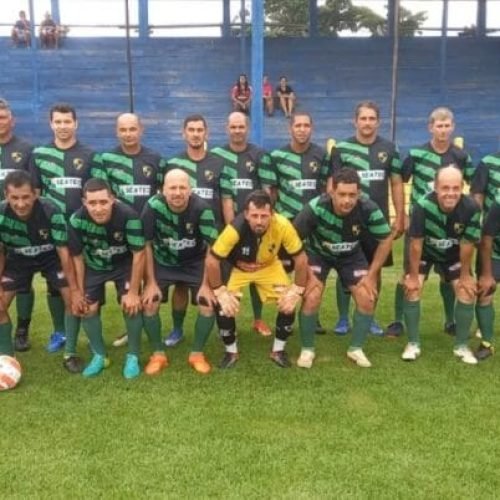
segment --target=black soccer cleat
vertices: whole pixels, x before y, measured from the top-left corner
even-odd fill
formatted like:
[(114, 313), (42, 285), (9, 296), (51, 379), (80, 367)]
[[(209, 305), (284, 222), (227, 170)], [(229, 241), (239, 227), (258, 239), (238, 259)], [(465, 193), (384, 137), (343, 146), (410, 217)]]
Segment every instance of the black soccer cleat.
[(283, 350), (281, 351), (273, 351), (270, 353), (270, 357), (273, 362), (282, 368), (287, 368), (291, 366), (291, 364), (288, 358), (287, 352)]
[(456, 323), (454, 322), (446, 322), (444, 326), (444, 333), (445, 333), (451, 336), (455, 336), (456, 334)]
[(316, 324), (315, 333), (321, 335), (327, 334), (326, 333), (326, 328), (322, 326), (322, 325), (319, 319), (318, 319)]
[(23, 328), (18, 328), (15, 334), (14, 341), (14, 347), (16, 351), (21, 352), (25, 352), (31, 349), (31, 344), (29, 340), (28, 330)]
[(487, 345), (484, 343), (482, 341), (478, 348), (474, 353), (474, 356), (480, 361), (482, 361), (486, 359), (494, 354), (494, 348), (491, 344)]
[(404, 334), (404, 326), (402, 322), (398, 321), (394, 321), (388, 325), (385, 331), (385, 336), (390, 337), (398, 337)]
[(234, 367), (239, 359), (239, 354), (237, 353), (226, 352), (223, 357), (220, 363), (219, 364), (219, 368), (222, 369), (228, 369)]
[(83, 360), (79, 357), (74, 355), (66, 358), (64, 358), (63, 363), (64, 368), (69, 372), (74, 374), (78, 374), (82, 372), (84, 368), (84, 364)]

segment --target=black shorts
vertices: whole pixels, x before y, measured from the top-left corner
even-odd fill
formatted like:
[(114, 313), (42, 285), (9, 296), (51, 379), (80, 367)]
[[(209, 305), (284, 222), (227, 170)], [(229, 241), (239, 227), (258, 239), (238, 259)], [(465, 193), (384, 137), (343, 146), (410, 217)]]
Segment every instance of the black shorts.
[(436, 262), (429, 260), (421, 260), (419, 267), (419, 274), (424, 275), (426, 280), (430, 271), (433, 266), (436, 273), (446, 282), (451, 282), (458, 279), (460, 275), (461, 267), (460, 261)]
[[(499, 259), (495, 259), (491, 258), (492, 273), (494, 278), (497, 283), (500, 282), (500, 261)], [(481, 273), (481, 265), (479, 257), (479, 253), (477, 258), (476, 261), (476, 274), (478, 279)]]
[[(363, 251), (369, 264), (373, 262), (374, 255), (380, 242), (374, 237), (370, 234), (365, 233), (361, 238), (360, 243)], [(393, 256), (392, 249), (384, 264), (383, 263), (383, 267), (389, 267), (393, 266)]]
[(131, 263), (126, 263), (119, 266), (114, 271), (97, 271), (87, 267), (85, 271), (85, 295), (87, 300), (92, 303), (98, 302), (102, 306), (105, 302), (105, 285), (107, 281), (114, 282), (117, 294), (117, 300), (120, 302), (121, 297), (128, 292), (130, 285), (131, 267)]
[(36, 257), (30, 258), (9, 254), (6, 259), (5, 266), (1, 281), (2, 288), (7, 291), (13, 291), (21, 293), (28, 293), (32, 288), (32, 282), (34, 274), (40, 272), (47, 282), (52, 290), (58, 290), (68, 285), (62, 269), (58, 255), (54, 252), (47, 252)]
[(316, 277), (324, 284), (331, 269), (335, 269), (342, 283), (343, 288), (348, 289), (352, 286), (356, 285), (366, 274), (369, 266), (366, 257), (360, 249), (354, 253), (348, 256), (335, 258), (336, 259), (328, 260), (315, 254), (308, 254), (308, 263)]
[(204, 263), (204, 259), (183, 264), (182, 267), (170, 267), (164, 266), (155, 261), (155, 275), (157, 283), (162, 291), (163, 297), (163, 302), (168, 302), (168, 290), (170, 286), (179, 284), (187, 286), (191, 292), (191, 302), (193, 305), (197, 305), (196, 297), (203, 279)]

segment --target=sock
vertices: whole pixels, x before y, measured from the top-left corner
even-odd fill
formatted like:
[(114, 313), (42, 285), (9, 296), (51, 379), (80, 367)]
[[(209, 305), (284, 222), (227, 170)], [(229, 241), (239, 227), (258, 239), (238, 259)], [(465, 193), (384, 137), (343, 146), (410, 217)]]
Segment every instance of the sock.
[(14, 351), (12, 339), (12, 324), (10, 320), (6, 323), (0, 324), (0, 354), (14, 356)]
[(484, 306), (476, 305), (475, 309), (477, 322), (482, 335), (482, 339), (486, 342), (491, 343), (493, 339), (494, 331), (493, 324), (494, 326), (495, 311), (492, 303)]
[(451, 283), (440, 281), (440, 291), (443, 301), (444, 309), (445, 311), (446, 323), (451, 323), (455, 322), (455, 295), (453, 287)]
[(210, 335), (212, 329), (215, 322), (215, 314), (208, 316), (204, 316), (198, 313), (197, 318), (195, 324), (195, 332), (193, 345), (192, 352), (203, 352), (206, 343)]
[(229, 345), (225, 345), (225, 351), (229, 353), (238, 353), (238, 351), (237, 342), (233, 342), (233, 343)]
[(356, 309), (353, 315), (353, 322), (352, 337), (349, 349), (350, 351), (362, 348), (366, 337), (369, 330), (370, 325), (373, 319), (373, 314), (364, 314), (360, 312)]
[(420, 301), (407, 301), (405, 298), (404, 303), (404, 318), (409, 341), (410, 343), (414, 343), (420, 346), (419, 328), (421, 305)]
[(395, 314), (395, 319), (394, 317), (395, 322), (403, 322), (404, 318), (404, 289), (403, 285), (398, 282), (396, 285), (395, 294), (394, 306)]
[(262, 315), (262, 311), (263, 307), (262, 302), (259, 295), (256, 287), (254, 283), (251, 283), (249, 289), (250, 287), (250, 295), (252, 307), (254, 318), (254, 320), (258, 320), (261, 319)]
[(456, 327), (456, 333), (455, 346), (465, 346), (468, 344), (468, 340), (471, 326), (473, 320), (474, 312), (474, 304), (466, 304), (462, 302), (457, 301), (455, 309)]
[(65, 306), (62, 298), (59, 294), (54, 296), (49, 293), (47, 296), (48, 305), (52, 319), (54, 331), (56, 332), (65, 333), (64, 326)]
[(184, 321), (186, 314), (186, 310), (178, 310), (172, 309), (172, 313), (173, 327), (174, 330), (183, 331), (183, 327)]
[(140, 352), (141, 339), (141, 335), (143, 326), (143, 316), (141, 312), (132, 316), (131, 315), (123, 314), (128, 335), (128, 354), (134, 354), (139, 356)]
[(349, 315), (349, 312), (351, 295), (344, 290), (341, 280), (337, 276), (336, 285), (336, 297), (337, 307), (339, 314), (339, 319), (348, 319)]
[(154, 314), (156, 315), (150, 316), (144, 315), (143, 320), (144, 328), (148, 337), (153, 352), (164, 352), (164, 350), (161, 338), (161, 321), (160, 317), (158, 313)]
[(282, 351), (285, 349), (286, 345), (286, 340), (282, 340), (275, 338), (273, 344), (272, 352), (278, 351)]
[(82, 325), (88, 337), (92, 350), (94, 354), (98, 354), (104, 356), (106, 355), (106, 349), (104, 343), (102, 332), (102, 323), (101, 318), (99, 313), (95, 314), (95, 315), (82, 319)]
[(30, 324), (34, 303), (34, 291), (30, 289), (30, 292), (26, 293), (17, 293), (16, 296), (17, 325), (17, 328), (28, 329)]
[(301, 339), (302, 349), (314, 350), (315, 332), (317, 322), (318, 318), (318, 313), (307, 315), (300, 311), (299, 316), (299, 330)]
[(64, 351), (66, 357), (73, 356), (77, 354), (77, 344), (79, 331), (81, 322), (81, 318), (67, 313), (65, 315), (65, 327), (66, 341)]

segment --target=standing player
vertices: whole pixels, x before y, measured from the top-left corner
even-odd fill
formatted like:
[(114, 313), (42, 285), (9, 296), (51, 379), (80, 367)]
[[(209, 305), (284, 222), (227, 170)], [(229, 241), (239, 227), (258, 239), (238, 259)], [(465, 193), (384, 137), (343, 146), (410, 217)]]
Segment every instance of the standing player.
[[(78, 124), (75, 108), (67, 104), (56, 104), (50, 110), (50, 126), (54, 135), (53, 142), (43, 146), (36, 147), (32, 154), (29, 167), (36, 186), (42, 196), (52, 200), (61, 210), (68, 221), (72, 213), (81, 206), (82, 188), (85, 182), (92, 177), (99, 177), (104, 178), (100, 158), (93, 150), (79, 142), (76, 135)], [(54, 324), (54, 332), (47, 347), (48, 352), (55, 352), (63, 347), (66, 340), (64, 318), (64, 312), (61, 299), (57, 291), (49, 288), (48, 302)], [(70, 324), (71, 331), (69, 335), (75, 335), (73, 331), (76, 327), (72, 318), (67, 318)]]
[[(323, 148), (311, 142), (313, 130), (313, 121), (311, 115), (305, 112), (296, 112), (291, 116), (289, 130), (291, 139), (290, 143), (281, 148), (271, 152), (272, 166), (273, 175), (270, 181), (276, 192), (277, 199), (276, 206), (276, 211), (291, 221), (309, 201), (325, 191), (329, 174), (329, 168), (327, 154)], [(288, 256), (281, 254), (286, 269), (289, 270), (291, 263)], [(318, 321), (317, 333), (326, 333)]]
[[(272, 175), (270, 169), (271, 160), (269, 154), (255, 145), (248, 142), (249, 128), (249, 117), (242, 112), (233, 112), (228, 116), (227, 129), (229, 143), (223, 147), (212, 148), (213, 153), (223, 158), (226, 164), (225, 175), (229, 180), (233, 188), (232, 206), (228, 205), (226, 209), (226, 223), (231, 223), (236, 215), (242, 212), (246, 198), (252, 191), (264, 188), (270, 190), (269, 186), (272, 182)], [(269, 327), (262, 319), (262, 303), (255, 287), (252, 283), (250, 284), (250, 294), (254, 316), (253, 329), (264, 336), (270, 336), (272, 333)]]
[[(352, 294), (356, 305), (353, 320), (353, 333), (347, 357), (361, 367), (370, 367), (371, 363), (365, 355), (362, 348), (373, 318), (378, 289), (377, 284), (379, 272), (391, 251), (393, 239), (388, 223), (378, 206), (372, 200), (361, 196), (361, 182), (358, 173), (353, 168), (340, 168), (333, 173), (330, 192), (310, 201), (294, 220), (294, 224), (301, 238), (306, 240), (306, 250), (312, 274), (308, 282), (305, 298), (299, 318), (302, 340), (302, 350), (298, 363), (299, 367), (310, 368), (315, 358), (314, 347), (314, 329), (327, 276), (332, 268), (336, 270), (344, 288)], [(362, 242), (367, 240), (365, 233), (369, 233), (371, 237), (378, 242), (370, 264), (362, 249)]]
[(218, 236), (213, 212), (208, 203), (192, 192), (188, 175), (180, 169), (173, 169), (166, 174), (162, 193), (154, 196), (147, 203), (142, 214), (145, 225), (146, 253), (145, 285), (143, 294), (144, 326), (155, 351), (146, 370), (150, 374), (158, 373), (167, 366), (168, 361), (164, 353), (160, 351), (162, 347), (159, 309), (162, 297), (166, 302), (168, 295), (168, 287), (180, 285), (190, 290), (193, 304), (198, 304), (198, 314), (195, 325), (193, 349), (187, 361), (197, 372), (207, 374), (211, 369), (210, 365), (203, 354), (203, 348), (215, 322), (215, 318), (210, 295), (202, 285), (204, 280), (204, 262), (208, 249)]
[[(68, 313), (73, 299), (74, 305), (81, 305), (84, 297), (78, 296), (73, 269), (68, 249), (68, 238), (66, 222), (62, 212), (48, 200), (39, 199), (30, 176), (26, 171), (19, 170), (9, 173), (5, 179), (5, 199), (0, 206), (0, 354), (14, 355), (11, 334), (12, 326), (8, 312), (9, 305), (18, 290), (30, 290), (34, 274), (40, 271), (52, 288), (60, 291)], [(78, 364), (78, 358), (64, 360), (64, 365), (69, 371)]]
[[(103, 168), (112, 190), (117, 199), (130, 206), (140, 215), (147, 200), (158, 192), (162, 186), (165, 167), (165, 163), (160, 154), (142, 145), (141, 141), (144, 129), (140, 119), (136, 114), (125, 113), (118, 116), (116, 123), (116, 133), (119, 143), (117, 147), (111, 151), (102, 153), (101, 156)], [(113, 346), (118, 347), (126, 344), (128, 338), (126, 333), (114, 339)]]
[[(380, 111), (378, 105), (371, 101), (362, 101), (356, 106), (354, 119), (355, 135), (348, 139), (337, 144), (331, 158), (332, 173), (343, 167), (350, 167), (355, 169), (360, 176), (362, 192), (375, 202), (381, 210), (386, 220), (389, 220), (389, 185), (395, 210), (395, 220), (393, 225), (396, 237), (402, 236), (404, 229), (404, 193), (399, 152), (395, 144), (379, 136), (378, 132), (380, 125)], [(341, 280), (336, 280), (336, 293), (339, 318), (333, 330), (339, 335), (345, 335), (349, 330), (349, 309), (350, 295), (343, 289)], [(370, 264), (373, 258), (379, 242), (368, 233), (365, 233), (366, 238), (362, 242), (362, 248)], [(370, 326), (370, 332), (374, 335), (383, 335), (384, 331), (374, 320)], [(393, 266), (392, 253), (384, 266)], [(379, 275), (379, 291), (381, 284)]]
[(129, 348), (123, 370), (123, 376), (129, 380), (140, 375), (139, 355), (142, 326), (140, 287), (144, 269), (144, 239), (142, 223), (135, 211), (128, 206), (116, 200), (107, 182), (101, 179), (91, 179), (83, 186), (83, 206), (70, 217), (70, 249), (75, 267), (79, 291), (86, 299), (86, 305), (79, 311), (82, 317), (82, 324), (88, 336), (93, 355), (91, 362), (83, 370), (83, 377), (93, 377), (99, 375), (109, 364), (103, 338), (100, 312), (105, 300), (105, 284), (109, 281), (114, 282), (129, 335)]
[(434, 191), (420, 198), (412, 208), (409, 232), (409, 257), (404, 284), (405, 288), (404, 315), (409, 341), (402, 355), (402, 360), (415, 361), (420, 354), (420, 303), (424, 282), (432, 266), (436, 267), (443, 279), (453, 287), (457, 298), (455, 311), (456, 325), (456, 336), (453, 354), (468, 364), (476, 364), (477, 360), (467, 345), (470, 327), (473, 319), (476, 287), (471, 271), (471, 267), (475, 245), (480, 240), (480, 208), (473, 199), (462, 194), (463, 184), (463, 173), (453, 165), (441, 169), (436, 173)]
[[(410, 204), (410, 210), (421, 197), (432, 191), (437, 170), (443, 166), (454, 165), (462, 171), (465, 182), (470, 182), (474, 173), (474, 168), (470, 156), (462, 149), (453, 144), (451, 138), (455, 128), (454, 115), (448, 108), (438, 107), (431, 112), (428, 122), (428, 129), (432, 139), (422, 146), (411, 148), (403, 164), (403, 179), (406, 183), (412, 177), (412, 186)], [(440, 290), (443, 300), (446, 318), (444, 328), (445, 332), (451, 335), (455, 334), (455, 321), (454, 317), (455, 303), (455, 295), (452, 285), (445, 280), (441, 279), (440, 284)], [(403, 332), (403, 319), (404, 277), (401, 277), (396, 286), (395, 299), (395, 321), (387, 327), (386, 334), (392, 336), (400, 336)], [(404, 264), (405, 270), (407, 267), (408, 249), (407, 237), (405, 237)]]
[[(168, 160), (167, 165), (167, 171), (176, 168), (185, 171), (189, 176), (192, 192), (209, 203), (214, 212), (216, 226), (218, 230), (234, 216), (233, 203), (233, 188), (228, 178), (224, 173), (226, 162), (223, 158), (205, 150), (208, 134), (208, 128), (205, 118), (201, 115), (196, 114), (185, 117), (182, 135), (186, 144), (186, 150), (177, 156)], [(172, 312), (173, 328), (164, 343), (169, 347), (177, 345), (183, 338), (183, 325), (188, 303), (188, 288), (181, 285), (175, 287), (172, 299)]]
[[(25, 140), (14, 135), (15, 120), (8, 102), (0, 98), (0, 200), (4, 195), (3, 182), (8, 173), (19, 169), (24, 170), (28, 169), (30, 156), (33, 146)], [(33, 290), (24, 292), (18, 291), (16, 295), (17, 321), (17, 325), (14, 340), (14, 346), (16, 351), (26, 351), (30, 349), (29, 333), (34, 297)]]

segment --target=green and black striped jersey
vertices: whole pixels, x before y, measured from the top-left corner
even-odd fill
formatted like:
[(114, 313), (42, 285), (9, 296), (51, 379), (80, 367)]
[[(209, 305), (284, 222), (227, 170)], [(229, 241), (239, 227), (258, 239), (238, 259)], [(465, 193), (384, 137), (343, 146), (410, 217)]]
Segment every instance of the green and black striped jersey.
[(86, 181), (93, 177), (106, 179), (100, 156), (88, 147), (78, 142), (70, 148), (64, 150), (60, 149), (53, 143), (35, 148), (31, 156), (29, 168), (35, 183), (35, 187), (40, 189), (42, 195), (52, 200), (63, 212), (67, 218), (82, 205), (82, 188)]
[(500, 260), (500, 200), (495, 200), (490, 206), (487, 214), (484, 220), (482, 230), (483, 235), (491, 236), (493, 240), (492, 258), (496, 260)]
[(186, 172), (189, 176), (193, 193), (197, 194), (201, 198), (209, 203), (213, 210), (218, 228), (223, 225), (222, 208), (222, 197), (228, 197), (233, 198), (235, 194), (234, 189), (229, 180), (230, 176), (225, 173), (226, 165), (226, 160), (208, 151), (204, 158), (198, 161), (191, 160), (186, 152), (177, 156), (168, 160), (167, 165), (167, 171), (178, 168)]
[(500, 197), (500, 152), (488, 155), (482, 158), (475, 171), (471, 186), (471, 192), (475, 194), (480, 194), (484, 195), (484, 203), (483, 210), (487, 213), (496, 199)]
[(438, 153), (434, 151), (430, 142), (419, 147), (411, 148), (403, 163), (402, 171), (404, 181), (407, 182), (411, 176), (413, 180), (410, 203), (412, 207), (422, 196), (434, 190), (434, 181), (436, 173), (439, 168), (453, 164), (461, 170), (465, 181), (470, 183), (474, 174), (474, 167), (470, 155), (462, 149), (452, 144), (445, 153)]
[(117, 200), (113, 206), (111, 219), (106, 224), (98, 224), (93, 220), (84, 206), (80, 207), (70, 218), (69, 225), (70, 239), (69, 248), (72, 255), (83, 255), (86, 266), (96, 271), (112, 271), (122, 265), (131, 262), (133, 252), (140, 252), (145, 245), (143, 225), (137, 213), (129, 206)]
[(293, 222), (300, 236), (306, 243), (306, 252), (318, 255), (328, 260), (355, 254), (360, 248), (360, 239), (368, 233), (379, 241), (388, 237), (391, 231), (387, 221), (379, 207), (373, 201), (366, 197), (361, 197), (349, 215), (341, 216), (337, 215), (334, 211), (332, 200), (329, 194), (324, 194), (310, 201), (297, 216)]
[(159, 194), (150, 199), (145, 206), (141, 217), (144, 222), (145, 240), (152, 243), (154, 257), (157, 262), (164, 266), (185, 266), (194, 261), (204, 260), (208, 246), (211, 246), (218, 236), (213, 212), (208, 203), (195, 194), (191, 194), (187, 208), (181, 213), (173, 212), (169, 207), (163, 195)]
[(378, 136), (372, 144), (368, 145), (362, 144), (354, 136), (337, 144), (331, 159), (331, 174), (341, 168), (348, 167), (355, 169), (360, 176), (362, 192), (377, 204), (387, 218), (389, 215), (389, 185), (392, 176), (402, 176), (402, 166), (399, 152), (395, 144)]
[(235, 204), (235, 212), (236, 214), (242, 211), (246, 197), (253, 191), (271, 185), (272, 181), (271, 166), (271, 160), (270, 156), (267, 152), (253, 144), (248, 144), (246, 149), (241, 152), (236, 152), (232, 151), (229, 145), (214, 148), (210, 151), (225, 160), (225, 168), (223, 172), (223, 177), (229, 181), (233, 189), (233, 200)]
[(141, 147), (141, 151), (137, 154), (131, 155), (124, 153), (121, 147), (119, 146), (109, 152), (105, 152), (101, 154), (103, 168), (109, 183), (116, 197), (125, 203), (131, 206), (140, 214), (147, 200), (161, 189), (166, 167), (166, 161), (162, 159), (161, 155), (146, 147)]
[(277, 196), (276, 211), (289, 219), (293, 219), (302, 209), (305, 204), (325, 190), (329, 172), (328, 158), (325, 150), (312, 142), (305, 152), (300, 154), (293, 152), (289, 145), (271, 152), (272, 168), (271, 186), (277, 187)]
[(35, 201), (32, 212), (27, 220), (21, 220), (14, 212), (6, 200), (0, 203), (0, 244), (5, 254), (18, 257), (35, 258), (44, 254), (55, 252), (56, 247), (68, 246), (68, 232), (64, 214), (49, 200), (40, 198)]
[(23, 139), (16, 136), (13, 136), (6, 144), (0, 144), (0, 199), (4, 199), (3, 181), (8, 174), (14, 170), (28, 170), (31, 153), (33, 149), (33, 145)]
[(440, 209), (435, 191), (421, 198), (414, 206), (410, 218), (409, 237), (424, 240), (422, 256), (422, 260), (430, 260), (434, 262), (460, 262), (460, 241), (476, 243), (480, 240), (480, 209), (478, 205), (470, 196), (462, 195), (459, 202), (453, 211), (449, 213), (444, 212)]

